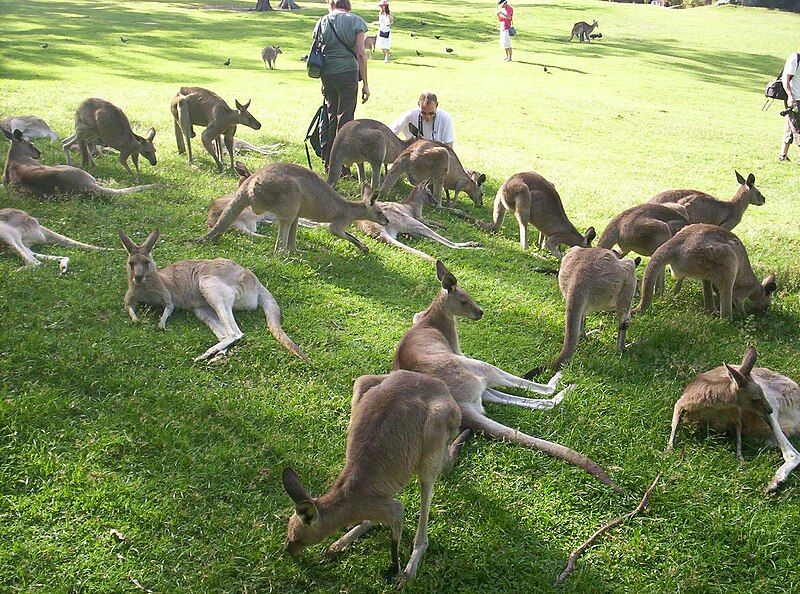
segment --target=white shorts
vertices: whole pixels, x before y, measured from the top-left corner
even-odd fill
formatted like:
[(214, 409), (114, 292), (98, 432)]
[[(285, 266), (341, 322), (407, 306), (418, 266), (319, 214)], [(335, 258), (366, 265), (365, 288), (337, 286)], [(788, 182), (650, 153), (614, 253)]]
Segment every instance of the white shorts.
[(510, 36), (509, 31), (504, 29), (500, 31), (499, 41), (501, 49), (511, 49), (511, 40)]
[(376, 38), (376, 49), (390, 49), (391, 45), (391, 32), (389, 37), (381, 37), (379, 33)]

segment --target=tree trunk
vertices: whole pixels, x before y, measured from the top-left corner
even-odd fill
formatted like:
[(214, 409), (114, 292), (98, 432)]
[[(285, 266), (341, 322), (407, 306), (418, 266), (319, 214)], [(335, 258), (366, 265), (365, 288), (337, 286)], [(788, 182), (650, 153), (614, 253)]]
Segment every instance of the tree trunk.
[(254, 11), (272, 11), (273, 9), (270, 4), (270, 0), (257, 0), (256, 5)]
[(295, 3), (294, 0), (281, 0), (281, 2), (279, 8), (282, 9), (288, 9), (293, 10), (300, 9), (300, 6)]

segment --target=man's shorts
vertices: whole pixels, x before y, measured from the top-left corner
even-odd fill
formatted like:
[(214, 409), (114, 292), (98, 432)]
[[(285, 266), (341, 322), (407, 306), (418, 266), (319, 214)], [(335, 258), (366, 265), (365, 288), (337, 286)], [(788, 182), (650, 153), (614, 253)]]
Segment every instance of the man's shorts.
[(505, 29), (500, 31), (500, 47), (503, 49), (511, 49), (511, 42), (510, 35), (508, 30)]

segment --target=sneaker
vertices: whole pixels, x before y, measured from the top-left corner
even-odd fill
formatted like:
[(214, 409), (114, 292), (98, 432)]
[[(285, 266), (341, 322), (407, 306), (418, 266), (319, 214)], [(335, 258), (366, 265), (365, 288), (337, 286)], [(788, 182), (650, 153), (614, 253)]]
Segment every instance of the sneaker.
[(790, 160), (788, 156), (789, 155), (780, 155), (778, 159), (779, 162), (789, 162)]

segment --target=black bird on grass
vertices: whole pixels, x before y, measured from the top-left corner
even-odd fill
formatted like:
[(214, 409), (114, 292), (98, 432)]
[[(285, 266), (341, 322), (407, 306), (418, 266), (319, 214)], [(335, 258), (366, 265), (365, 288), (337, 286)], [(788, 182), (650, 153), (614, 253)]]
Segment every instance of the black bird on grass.
[(303, 56), (299, 59), (302, 61), (306, 61), (308, 59), (308, 55), (307, 54)]
[(422, 26), (426, 26), (427, 24), (423, 19), (421, 22), (420, 20), (420, 25)]
[(229, 66), (231, 63), (231, 59), (229, 58), (223, 63), (225, 66)]
[(445, 51), (448, 53), (453, 53), (454, 50), (451, 48), (447, 47), (446, 49), (445, 47)]
[(125, 38), (121, 36), (120, 37), (120, 41), (123, 43), (127, 43), (128, 40)]
[(420, 51), (419, 50), (415, 50), (417, 56), (421, 56), (422, 55)]
[(434, 35), (434, 38), (438, 40), (441, 39), (441, 35)]
[(416, 37), (416, 34), (413, 32), (411, 32), (410, 35), (412, 37)]
[(548, 72), (548, 70), (546, 66), (544, 66), (543, 69), (544, 72)]
[(48, 48), (49, 44), (47, 42), (40, 44), (40, 47), (44, 49)]

